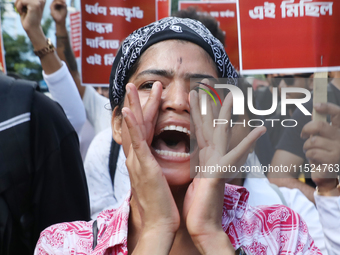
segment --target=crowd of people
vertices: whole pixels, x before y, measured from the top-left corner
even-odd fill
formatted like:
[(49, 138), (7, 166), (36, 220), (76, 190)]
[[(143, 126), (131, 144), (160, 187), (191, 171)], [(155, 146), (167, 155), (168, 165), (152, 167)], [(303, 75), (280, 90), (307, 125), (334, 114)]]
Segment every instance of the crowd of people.
[[(313, 104), (313, 98), (302, 105), (310, 112), (314, 111), (328, 116), (328, 122), (314, 120), (294, 105), (287, 105), (286, 113), (282, 114), (279, 100), (277, 108), (268, 116), (258, 116), (249, 110), (247, 97), (251, 96), (254, 107), (259, 110), (271, 109), (275, 97), (280, 98), (285, 88), (302, 88), (313, 93), (313, 73), (265, 74), (267, 86), (258, 88), (252, 96), (246, 93), (253, 86), (235, 70), (225, 50), (225, 37), (214, 17), (197, 13), (193, 7), (133, 31), (121, 44), (112, 66), (108, 88), (82, 86), (76, 60), (73, 54), (66, 25), (67, 7), (65, 0), (54, 0), (49, 8), (56, 27), (56, 49), (42, 32), (41, 23), (45, 2), (40, 0), (16, 0), (15, 5), (35, 53), (40, 59), (43, 72), (52, 100), (36, 90), (34, 83), (0, 75), (0, 240), (0, 254), (255, 254), (340, 254), (340, 187), (339, 183), (340, 145), (340, 72), (329, 72), (328, 103)], [(225, 79), (242, 90), (245, 97), (245, 115), (234, 115), (232, 94), (218, 89), (223, 102), (216, 112), (208, 100), (206, 115), (200, 113), (203, 91), (218, 79)], [(261, 170), (245, 174), (240, 171), (228, 176), (221, 172), (192, 174), (192, 165), (209, 166), (214, 165), (256, 168)], [(248, 123), (253, 119), (296, 120), (297, 125), (289, 128), (266, 121), (264, 126), (240, 125), (212, 125), (213, 117), (237, 123)], [(263, 166), (286, 167), (291, 171), (269, 172), (261, 171)], [(283, 93), (286, 98), (301, 99), (302, 93)], [(192, 78), (199, 79), (201, 86), (192, 87)]]

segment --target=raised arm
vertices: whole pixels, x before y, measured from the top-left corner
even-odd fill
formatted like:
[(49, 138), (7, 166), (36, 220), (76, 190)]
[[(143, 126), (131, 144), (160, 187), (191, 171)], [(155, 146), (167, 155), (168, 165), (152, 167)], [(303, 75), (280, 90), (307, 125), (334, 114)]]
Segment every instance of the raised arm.
[[(20, 15), (22, 25), (28, 36), (33, 46), (34, 51), (38, 51), (48, 47), (47, 39), (44, 34), (41, 25), (42, 16), (45, 4), (45, 1), (29, 0), (17, 0), (15, 4), (16, 8)], [(62, 64), (59, 58), (53, 51), (40, 57), (41, 64), (43, 69), (46, 74), (51, 74), (55, 72), (61, 68)]]
[(60, 104), (66, 113), (67, 117), (78, 134), (86, 120), (86, 116), (85, 109), (75, 87), (73, 79), (65, 66), (55, 52), (52, 46), (48, 42), (43, 32), (41, 25), (41, 21), (45, 3), (45, 1), (39, 0), (17, 0), (15, 5), (20, 15), (23, 27), (32, 43), (35, 53), (39, 56), (43, 70), (43, 75), (54, 100)]
[(57, 46), (56, 50), (59, 58), (65, 62), (69, 70), (76, 85), (81, 98), (83, 98), (85, 91), (86, 87), (82, 86), (80, 80), (80, 76), (74, 54), (70, 44), (69, 36), (66, 28), (67, 6), (65, 0), (54, 0), (50, 6), (51, 15), (55, 22), (56, 26), (56, 38)]

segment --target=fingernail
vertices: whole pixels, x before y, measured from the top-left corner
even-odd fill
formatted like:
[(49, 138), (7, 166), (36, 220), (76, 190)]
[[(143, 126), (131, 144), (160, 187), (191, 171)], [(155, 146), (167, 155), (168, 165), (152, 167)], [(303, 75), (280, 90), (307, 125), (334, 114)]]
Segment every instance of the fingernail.
[(303, 139), (307, 139), (309, 137), (304, 134), (302, 134), (299, 136)]
[(311, 142), (314, 143), (316, 139), (314, 135), (312, 138), (311, 136)]
[(129, 94), (130, 92), (130, 88), (128, 86), (126, 89), (126, 93)]
[(320, 108), (321, 107), (321, 103), (315, 103), (313, 104), (314, 108)]

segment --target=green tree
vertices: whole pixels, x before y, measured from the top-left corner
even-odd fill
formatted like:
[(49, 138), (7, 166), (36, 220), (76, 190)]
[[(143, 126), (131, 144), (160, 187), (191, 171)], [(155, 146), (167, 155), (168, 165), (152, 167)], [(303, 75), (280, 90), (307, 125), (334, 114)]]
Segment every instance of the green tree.
[[(23, 78), (36, 81), (39, 81), (43, 79), (42, 74), (42, 69), (40, 63), (36, 61), (32, 58), (35, 56), (33, 52), (33, 48), (26, 35), (19, 35), (15, 38), (11, 37), (7, 32), (3, 31), (3, 41), (6, 54), (5, 56), (7, 72), (15, 73)], [(47, 18), (42, 25), (44, 33), (46, 34), (51, 26), (52, 22), (51, 18)]]
[(32, 51), (33, 51), (31, 44), (27, 42), (27, 37), (23, 35), (19, 35), (15, 38), (11, 37), (7, 32), (3, 31), (3, 39), (6, 56), (5, 54), (6, 68), (8, 73), (15, 73), (22, 77), (26, 79), (38, 81), (42, 79), (42, 69), (39, 63), (28, 59), (33, 55)]

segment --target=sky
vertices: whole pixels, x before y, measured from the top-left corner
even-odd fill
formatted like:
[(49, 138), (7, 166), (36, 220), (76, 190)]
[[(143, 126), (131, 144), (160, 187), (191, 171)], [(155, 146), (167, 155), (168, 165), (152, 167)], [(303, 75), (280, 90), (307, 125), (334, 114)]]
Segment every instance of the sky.
[[(22, 35), (26, 34), (22, 27), (19, 14), (15, 12), (14, 7), (13, 9), (13, 4), (16, 0), (2, 0), (3, 3), (7, 3), (4, 6), (6, 10), (5, 14), (4, 12), (4, 17), (2, 25), (2, 29), (12, 36)], [(44, 10), (43, 19), (50, 17), (50, 11), (49, 7), (51, 3), (54, 0), (46, 0), (45, 8)], [(54, 24), (52, 24), (52, 26), (47, 36), (51, 38), (52, 41), (56, 39), (54, 37), (55, 31)], [(80, 0), (76, 0), (76, 8), (78, 8), (79, 10), (80, 4)], [(66, 1), (68, 5), (70, 4), (70, 0), (66, 0)]]

